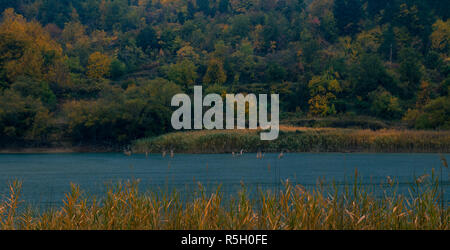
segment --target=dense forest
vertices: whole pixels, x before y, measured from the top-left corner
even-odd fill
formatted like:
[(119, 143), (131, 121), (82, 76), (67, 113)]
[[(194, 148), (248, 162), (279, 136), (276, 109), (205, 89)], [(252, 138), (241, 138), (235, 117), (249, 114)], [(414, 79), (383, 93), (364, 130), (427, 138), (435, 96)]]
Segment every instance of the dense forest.
[(0, 0), (1, 21), (0, 26), (0, 141), (2, 146), (16, 144), (43, 145), (56, 141), (110, 145), (125, 144), (137, 138), (150, 137), (171, 131), (170, 119), (171, 113), (170, 100), (174, 94), (182, 92), (191, 93), (194, 85), (203, 85), (205, 93), (280, 93), (281, 110), (285, 116), (330, 118), (364, 116), (383, 121), (396, 121), (414, 129), (450, 129), (450, 0), (177, 0)]

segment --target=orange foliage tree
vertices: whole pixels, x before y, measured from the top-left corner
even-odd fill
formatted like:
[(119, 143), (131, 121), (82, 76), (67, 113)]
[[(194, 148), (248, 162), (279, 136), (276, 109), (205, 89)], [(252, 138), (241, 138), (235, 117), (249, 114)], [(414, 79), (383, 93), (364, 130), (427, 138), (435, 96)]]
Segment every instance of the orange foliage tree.
[[(4, 11), (2, 20), (0, 24), (0, 63), (4, 70), (6, 80), (10, 82), (14, 82), (18, 76), (24, 75), (40, 79), (47, 79), (48, 74), (53, 66), (59, 63), (62, 56), (62, 49), (60, 45), (50, 37), (49, 33), (37, 22), (33, 21), (29, 22), (21, 15), (15, 13), (13, 9), (8, 9)], [(20, 45), (15, 55), (10, 55), (11, 50), (9, 45)]]

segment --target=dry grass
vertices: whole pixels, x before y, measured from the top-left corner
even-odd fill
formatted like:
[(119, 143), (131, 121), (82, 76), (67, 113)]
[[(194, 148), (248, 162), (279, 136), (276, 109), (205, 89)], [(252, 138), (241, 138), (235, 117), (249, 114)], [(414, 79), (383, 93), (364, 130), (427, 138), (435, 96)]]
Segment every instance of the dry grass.
[[(340, 190), (335, 185), (329, 188), (319, 185), (312, 190), (306, 190), (303, 186), (285, 183), (284, 188), (278, 192), (262, 192), (254, 198), (249, 198), (244, 188), (238, 195), (226, 200), (219, 188), (215, 193), (207, 193), (201, 185), (189, 201), (181, 202), (180, 193), (175, 192), (162, 194), (139, 192), (137, 182), (127, 182), (110, 189), (101, 200), (91, 200), (85, 197), (77, 185), (72, 185), (72, 191), (66, 195), (63, 207), (40, 213), (30, 208), (18, 214), (20, 182), (12, 183), (9, 197), (0, 206), (0, 229), (52, 230), (71, 229), (88, 229), (92, 230), (103, 229), (201, 229), (273, 229), (280, 230), (303, 229), (323, 229), (327, 230), (344, 229), (366, 230), (373, 229), (449, 229), (450, 212), (447, 205), (440, 201), (439, 180), (433, 176), (427, 183), (424, 178), (419, 178), (410, 189), (410, 193), (408, 197), (385, 191), (384, 198), (377, 198), (365, 189), (355, 176), (354, 185), (349, 185)], [(384, 186), (387, 191), (395, 190), (395, 184), (390, 182)]]
[(248, 152), (255, 152), (259, 151), (274, 152), (286, 151), (294, 152), (416, 152), (450, 153), (450, 131), (427, 131), (405, 130), (376, 130), (321, 128), (313, 128), (281, 126), (279, 138), (273, 141), (260, 141), (259, 130), (210, 130), (179, 132), (172, 133), (153, 138), (148, 138), (135, 141), (132, 148), (134, 152), (159, 152), (172, 149), (180, 153), (226, 153), (235, 152), (243, 149)]

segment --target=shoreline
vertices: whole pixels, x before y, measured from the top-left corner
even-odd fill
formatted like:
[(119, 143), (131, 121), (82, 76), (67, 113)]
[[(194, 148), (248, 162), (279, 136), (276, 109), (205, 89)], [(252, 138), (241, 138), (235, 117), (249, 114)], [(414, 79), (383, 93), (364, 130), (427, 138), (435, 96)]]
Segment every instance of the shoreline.
[(116, 150), (92, 147), (43, 147), (41, 148), (37, 147), (33, 147), (31, 148), (10, 148), (0, 149), (0, 155), (5, 154), (57, 154), (80, 153), (120, 153), (120, 151), (116, 151)]
[[(123, 154), (123, 151), (109, 150), (90, 150), (70, 148), (24, 148), (22, 149), (4, 149), (0, 150), (0, 155), (13, 154), (71, 154), (80, 153), (84, 154), (97, 153), (108, 153)], [(450, 154), (450, 152), (444, 152), (416, 151), (409, 151), (387, 152), (381, 152), (365, 150), (341, 151), (285, 151), (282, 153), (301, 154)], [(174, 154), (199, 155), (215, 155), (213, 154), (226, 155), (233, 153), (231, 152), (196, 152), (192, 151), (182, 152), (176, 152), (175, 150)], [(144, 155), (147, 153), (140, 151), (136, 152), (133, 152), (132, 155)], [(255, 154), (259, 152), (253, 151), (245, 151), (244, 154)], [(157, 155), (161, 154), (161, 152), (148, 152), (149, 155)], [(276, 154), (281, 152), (273, 151), (268, 152), (262, 152), (269, 154)]]
[(150, 138), (144, 138), (134, 141), (128, 146), (112, 146), (92, 145), (72, 146), (68, 143), (56, 143), (52, 146), (38, 147), (20, 147), (16, 146), (0, 148), (0, 154), (53, 154), (76, 153), (123, 153), (123, 148), (129, 148), (132, 154), (141, 154), (169, 152), (173, 150), (175, 154), (229, 154), (242, 151), (249, 153), (263, 152), (268, 153), (284, 152), (297, 153), (438, 153), (450, 153), (450, 131), (395, 130), (397, 129), (375, 130), (323, 128), (314, 128), (281, 126), (279, 139), (272, 141), (260, 141), (259, 136), (259, 130), (233, 130), (193, 131), (174, 132)]
[(261, 141), (259, 137), (260, 130), (237, 130), (191, 131), (175, 132), (155, 137), (136, 140), (132, 145), (132, 152), (137, 153), (159, 153), (164, 151), (168, 152), (172, 150), (176, 153), (228, 153), (244, 151), (248, 153), (265, 152), (276, 152), (343, 153), (450, 153), (450, 131), (434, 131), (400, 130), (391, 129), (387, 130), (376, 130), (321, 128), (289, 127), (280, 127), (280, 134), (278, 139), (273, 141)]

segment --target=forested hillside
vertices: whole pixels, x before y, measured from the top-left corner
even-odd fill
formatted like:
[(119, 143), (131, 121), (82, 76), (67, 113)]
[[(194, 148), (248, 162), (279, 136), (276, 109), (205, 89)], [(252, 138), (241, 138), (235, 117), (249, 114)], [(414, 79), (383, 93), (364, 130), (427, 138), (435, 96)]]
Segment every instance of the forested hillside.
[(423, 129), (450, 129), (450, 0), (416, 0), (189, 0), (0, 0), (0, 10), (3, 14), (0, 25), (0, 140), (2, 147), (13, 144), (44, 145), (54, 141), (69, 141), (77, 143), (118, 145), (128, 143), (134, 139), (162, 134), (170, 131), (171, 97), (180, 92), (192, 93), (193, 85), (203, 85), (205, 92), (224, 93), (266, 93), (270, 91), (281, 94), (280, 108), (284, 116), (329, 118), (365, 115), (384, 121), (400, 121), (410, 128)]

